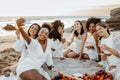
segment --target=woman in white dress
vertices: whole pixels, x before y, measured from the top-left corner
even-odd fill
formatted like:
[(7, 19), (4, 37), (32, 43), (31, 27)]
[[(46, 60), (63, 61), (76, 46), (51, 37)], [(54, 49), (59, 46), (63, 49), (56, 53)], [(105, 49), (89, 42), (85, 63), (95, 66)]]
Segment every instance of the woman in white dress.
[(115, 79), (115, 80), (119, 79), (117, 80), (120, 80), (120, 38), (119, 38), (115, 36), (110, 34), (108, 27), (109, 26), (104, 23), (98, 23), (96, 28), (97, 32), (97, 34), (101, 37), (100, 44), (99, 46), (102, 51), (101, 56), (102, 54), (102, 58), (104, 62), (105, 63), (100, 62), (100, 64), (104, 66), (105, 68), (106, 66), (106, 71), (107, 71), (113, 74), (113, 75)]
[[(65, 50), (64, 55), (64, 57), (71, 58), (73, 58), (79, 56), (81, 44), (82, 44), (85, 38), (84, 29), (82, 24), (81, 21), (77, 20), (74, 22), (74, 29), (72, 33), (72, 35), (71, 42), (69, 43), (71, 43), (69, 47)], [(74, 40), (74, 38), (75, 38), (75, 39)]]
[(49, 67), (52, 68), (52, 66), (51, 66), (53, 63), (52, 58), (51, 45), (49, 40), (47, 39), (50, 31), (50, 25), (48, 23), (44, 23), (41, 28), (38, 34), (38, 38), (34, 40), (34, 39), (29, 38), (29, 37), (25, 32), (22, 27), (24, 25), (25, 19), (21, 18), (19, 19), (18, 19), (16, 23), (17, 23), (18, 28), (22, 35), (28, 45), (27, 46), (29, 50), (29, 53), (27, 57), (22, 61), (21, 62), (18, 66), (17, 69), (17, 75), (20, 76), (21, 79), (24, 80), (51, 80), (50, 77), (47, 72), (44, 71), (42, 67), (43, 63), (46, 62)]
[(90, 17), (87, 21), (86, 25), (87, 31), (87, 35), (84, 42), (85, 42), (83, 48), (83, 52), (80, 53), (79, 59), (83, 59), (81, 58), (85, 59), (96, 60), (98, 59), (99, 48), (98, 47), (98, 38), (96, 34), (96, 24), (101, 21), (100, 18)]
[[(24, 39), (20, 39), (20, 34), (19, 30), (16, 31), (17, 39), (14, 46), (15, 51), (19, 51), (20, 52), (21, 50), (21, 56), (19, 60), (20, 61), (10, 66), (6, 67), (2, 69), (2, 71), (3, 75), (5, 71), (9, 70), (13, 72), (14, 73), (16, 73), (16, 69), (18, 64), (23, 60), (25, 59), (23, 58), (27, 58), (25, 57), (29, 54), (27, 48), (27, 47), (25, 43), (25, 40)], [(36, 39), (38, 35), (39, 29), (40, 31), (40, 26), (36, 23), (34, 23), (29, 27), (28, 32), (29, 37), (34, 38), (32, 39)]]
[(50, 33), (49, 37), (51, 41), (52, 45), (51, 43), (52, 47), (52, 49), (51, 47), (53, 54), (52, 52), (53, 57), (63, 57), (63, 52), (64, 48), (65, 38), (63, 38), (64, 29), (64, 25), (63, 22), (60, 21), (60, 20), (56, 20), (51, 23), (52, 27), (52, 31)]

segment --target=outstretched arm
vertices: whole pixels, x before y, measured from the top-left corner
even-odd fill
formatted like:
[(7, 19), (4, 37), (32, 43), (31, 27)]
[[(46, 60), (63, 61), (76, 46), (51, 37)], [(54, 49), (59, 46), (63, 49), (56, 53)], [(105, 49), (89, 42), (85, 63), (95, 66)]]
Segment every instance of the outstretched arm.
[(120, 58), (120, 53), (117, 51), (111, 48), (104, 44), (101, 44), (100, 46), (101, 50), (107, 50), (117, 57)]
[(79, 59), (78, 57), (79, 61), (82, 57), (84, 46), (87, 36), (87, 33), (84, 33), (81, 46), (80, 48)]
[(29, 45), (31, 41), (31, 39), (30, 38), (23, 29), (22, 26), (24, 25), (25, 19), (23, 18), (21, 18), (17, 20), (16, 23), (18, 27), (18, 28), (21, 33), (23, 37), (26, 41)]

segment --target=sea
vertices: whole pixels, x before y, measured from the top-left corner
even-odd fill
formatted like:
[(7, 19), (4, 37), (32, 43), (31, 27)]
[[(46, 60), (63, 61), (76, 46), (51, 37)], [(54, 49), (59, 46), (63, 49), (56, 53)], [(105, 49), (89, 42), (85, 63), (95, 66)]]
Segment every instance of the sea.
[[(37, 23), (41, 25), (42, 23), (47, 22), (51, 22), (55, 20), (60, 20), (64, 23), (65, 27), (65, 29), (71, 27), (73, 24), (75, 20), (86, 20), (90, 17), (92, 16), (22, 16), (23, 17), (26, 19), (25, 27), (29, 27), (32, 23)], [(2, 28), (8, 24), (10, 24), (14, 26), (17, 24), (15, 24), (17, 19), (21, 17), (21, 16), (0, 16), (0, 36), (13, 35), (15, 34), (15, 30), (9, 31), (7, 31), (3, 29)], [(102, 21), (104, 21), (110, 18), (109, 16), (98, 16), (96, 17), (101, 18)]]

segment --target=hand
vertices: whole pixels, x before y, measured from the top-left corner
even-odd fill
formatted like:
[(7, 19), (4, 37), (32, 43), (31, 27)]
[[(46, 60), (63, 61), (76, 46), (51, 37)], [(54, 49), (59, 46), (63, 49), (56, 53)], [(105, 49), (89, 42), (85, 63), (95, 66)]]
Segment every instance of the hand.
[(54, 66), (54, 68), (52, 68), (52, 72), (57, 72), (57, 70)]
[(67, 41), (67, 46), (70, 46), (71, 44), (71, 42), (69, 41)]
[(94, 46), (91, 46), (89, 45), (85, 47), (88, 49), (94, 49)]
[(23, 26), (24, 26), (25, 20), (24, 18), (21, 18), (17, 20), (16, 23), (19, 28)]
[(61, 42), (64, 43), (66, 42), (66, 39), (65, 38), (61, 38)]
[(82, 54), (80, 52), (79, 55), (78, 60), (81, 60), (82, 56)]
[(97, 67), (102, 67), (102, 65), (98, 64), (94, 65)]
[(78, 57), (78, 60), (81, 60), (81, 57)]
[(103, 44), (99, 45), (100, 49), (103, 50), (108, 50), (109, 47), (107, 45)]

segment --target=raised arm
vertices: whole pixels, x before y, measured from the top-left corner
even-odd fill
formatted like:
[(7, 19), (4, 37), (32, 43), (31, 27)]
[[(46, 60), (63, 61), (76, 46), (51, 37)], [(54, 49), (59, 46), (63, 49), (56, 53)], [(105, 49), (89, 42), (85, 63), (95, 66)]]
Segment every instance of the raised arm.
[(82, 43), (80, 49), (80, 51), (78, 59), (80, 60), (82, 57), (84, 47), (87, 36), (87, 33), (85, 32), (82, 39)]
[(98, 47), (99, 43), (99, 38), (96, 32), (93, 34), (95, 41), (96, 45), (98, 54), (100, 54), (101, 51), (100, 50), (99, 45)]
[(74, 32), (73, 30), (71, 39), (70, 41), (70, 45), (74, 40)]
[(23, 37), (26, 41), (29, 45), (31, 41), (31, 40), (29, 36), (27, 34), (23, 29), (22, 26), (24, 26), (25, 19), (23, 18), (21, 18), (17, 20), (16, 23), (18, 27), (18, 28), (21, 33)]

